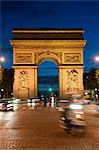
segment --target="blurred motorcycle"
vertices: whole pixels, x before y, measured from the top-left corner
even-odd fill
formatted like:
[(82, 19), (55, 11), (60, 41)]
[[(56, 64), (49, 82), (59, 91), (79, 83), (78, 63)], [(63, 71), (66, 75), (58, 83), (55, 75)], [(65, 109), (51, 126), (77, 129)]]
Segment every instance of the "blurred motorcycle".
[(84, 113), (82, 105), (78, 103), (69, 103), (71, 104), (67, 103), (69, 104), (65, 106), (67, 107), (63, 107), (61, 110), (61, 114), (60, 121), (61, 122), (60, 126), (68, 131), (73, 135), (78, 135), (78, 136), (83, 134), (85, 132), (86, 124), (84, 116)]

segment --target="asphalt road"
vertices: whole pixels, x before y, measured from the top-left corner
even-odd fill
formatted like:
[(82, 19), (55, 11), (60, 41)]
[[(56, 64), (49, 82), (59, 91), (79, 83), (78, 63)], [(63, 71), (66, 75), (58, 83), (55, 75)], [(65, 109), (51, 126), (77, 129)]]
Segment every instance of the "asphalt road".
[(85, 106), (85, 113), (86, 113), (85, 117), (87, 124), (87, 128), (86, 133), (82, 136), (81, 137), (73, 136), (68, 133), (61, 128), (60, 129), (59, 122), (59, 111), (54, 108), (44, 108), (43, 106), (39, 105), (34, 108), (34, 106), (29, 106), (25, 104), (19, 104), (14, 111), (2, 112), (0, 112), (0, 150), (99, 150), (99, 113), (98, 115), (96, 111), (91, 111), (96, 107), (89, 105), (91, 106)]

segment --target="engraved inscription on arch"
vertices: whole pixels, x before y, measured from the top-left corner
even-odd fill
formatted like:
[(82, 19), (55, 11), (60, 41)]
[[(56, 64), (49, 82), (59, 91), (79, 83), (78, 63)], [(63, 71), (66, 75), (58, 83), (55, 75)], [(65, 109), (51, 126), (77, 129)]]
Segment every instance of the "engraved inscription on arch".
[(16, 63), (32, 63), (32, 53), (16, 53), (15, 60), (16, 58)]
[(65, 63), (81, 63), (81, 54), (79, 53), (65, 53), (64, 55), (64, 59)]

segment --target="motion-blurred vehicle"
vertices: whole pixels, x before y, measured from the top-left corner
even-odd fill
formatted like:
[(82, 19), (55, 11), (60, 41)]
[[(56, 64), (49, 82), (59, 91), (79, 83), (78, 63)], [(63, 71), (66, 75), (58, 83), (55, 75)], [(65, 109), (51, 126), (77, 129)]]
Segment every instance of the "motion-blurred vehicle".
[(13, 105), (12, 101), (6, 100), (0, 100), (0, 110), (2, 111), (4, 111), (7, 110), (5, 111), (9, 110), (13, 110)]
[(78, 96), (76, 95), (72, 95), (73, 102), (79, 103), (85, 105), (93, 103), (92, 102), (90, 99), (86, 99), (83, 97), (79, 95)]
[(37, 107), (35, 106), (38, 106), (40, 102), (40, 99), (38, 98), (34, 98), (32, 99), (28, 99), (28, 100), (27, 104), (30, 109), (33, 109)]
[(17, 104), (21, 102), (21, 99), (13, 97), (13, 103)]
[(68, 101), (68, 100), (64, 101), (61, 101), (61, 103), (64, 103), (65, 101), (65, 105), (62, 105), (64, 106), (60, 108), (62, 109), (58, 109), (61, 111), (60, 124), (61, 122), (60, 126), (68, 131), (73, 135), (82, 135), (85, 131), (86, 123), (85, 121), (83, 108), (81, 104)]
[(96, 104), (96, 109), (98, 113), (99, 111), (99, 100)]
[(34, 98), (32, 99), (28, 99), (28, 103), (39, 103), (40, 101), (40, 99), (38, 98)]
[(87, 99), (82, 99), (79, 101), (81, 105), (82, 104), (87, 105), (88, 104), (92, 104), (92, 101)]

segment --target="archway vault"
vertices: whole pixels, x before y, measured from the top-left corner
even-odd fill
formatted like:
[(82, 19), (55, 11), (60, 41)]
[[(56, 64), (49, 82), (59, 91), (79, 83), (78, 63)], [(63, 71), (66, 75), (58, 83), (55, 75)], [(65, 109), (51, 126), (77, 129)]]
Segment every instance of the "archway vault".
[(36, 58), (36, 63), (37, 65), (41, 63), (42, 61), (49, 60), (54, 61), (57, 65), (61, 65), (62, 64), (61, 57), (58, 53), (47, 51), (48, 52), (43, 52), (38, 54), (37, 52), (36, 56), (35, 60)]
[(14, 86), (13, 88), (14, 96), (23, 99), (31, 98), (39, 96), (38, 95), (38, 87), (37, 83), (38, 79), (37, 80), (38, 74), (38, 65), (43, 61), (47, 60), (51, 60), (55, 62), (58, 66), (59, 70), (59, 95), (64, 98), (68, 92), (78, 92), (83, 93), (83, 48), (87, 42), (83, 39), (83, 35), (84, 31), (82, 29), (78, 29), (74, 30), (75, 29), (53, 30), (44, 30), (40, 29), (36, 30), (30, 29), (15, 29), (11, 32), (13, 32), (14, 36), (12, 40), (10, 42), (13, 47), (13, 67), (15, 71), (14, 80)]

